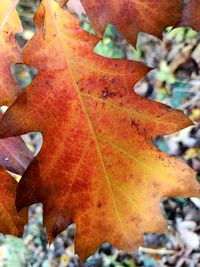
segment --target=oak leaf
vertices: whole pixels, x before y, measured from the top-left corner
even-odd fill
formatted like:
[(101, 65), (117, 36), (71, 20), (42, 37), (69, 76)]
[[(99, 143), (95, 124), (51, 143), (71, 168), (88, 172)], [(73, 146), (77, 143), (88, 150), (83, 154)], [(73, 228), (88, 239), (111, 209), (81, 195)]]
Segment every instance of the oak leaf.
[[(15, 9), (18, 1), (14, 0), (4, 0), (0, 8), (0, 42), (1, 46), (0, 53), (0, 106), (5, 105), (10, 105), (15, 99), (20, 90), (17, 84), (14, 80), (10, 70), (11, 64), (17, 63), (22, 61), (22, 52), (20, 48), (15, 39), (15, 33), (22, 30), (20, 20), (18, 15)], [(16, 173), (22, 175), (24, 171), (33, 157), (33, 155), (26, 146), (21, 138), (17, 137), (18, 138), (11, 138), (0, 140), (0, 166), (8, 170)], [(3, 114), (0, 111), (0, 120)]]
[[(4, 0), (0, 7), (0, 42), (1, 46), (0, 51), (0, 106), (5, 105), (10, 105), (14, 100), (20, 91), (20, 90), (17, 84), (14, 80), (10, 70), (11, 64), (21, 62), (21, 51), (15, 39), (15, 33), (22, 30), (19, 18), (15, 9), (18, 1), (8, 0)], [(20, 235), (23, 230), (23, 226), (27, 219), (27, 211), (20, 212), (20, 217), (17, 213), (15, 206), (15, 202), (17, 183), (6, 171), (0, 168), (0, 232), (5, 234)], [(22, 175), (24, 171), (33, 157), (33, 155), (26, 146), (20, 137), (12, 137), (0, 140), (0, 166), (18, 174)], [(2, 115), (0, 111), (0, 120)]]
[(153, 0), (126, 0), (120, 1), (106, 0), (108, 1), (100, 0), (82, 0), (83, 7), (84, 7), (89, 18), (91, 25), (98, 34), (103, 34), (108, 23), (113, 24), (116, 28), (132, 45), (136, 46), (137, 37), (139, 32), (145, 32), (153, 35), (160, 38), (162, 37), (162, 33), (165, 28), (169, 26), (173, 26), (177, 24), (181, 17), (183, 6), (180, 0), (176, 0), (171, 1), (159, 0), (161, 1)]
[(93, 49), (99, 40), (96, 36), (90, 34), (81, 29), (77, 20), (66, 11), (50, 0), (43, 0), (35, 16), (35, 21), (37, 25), (37, 32), (30, 42), (25, 46), (23, 53), (24, 63), (36, 67), (38, 71), (38, 75), (34, 80), (18, 98), (5, 114), (0, 124), (0, 136), (5, 137), (22, 134), (32, 131), (40, 131), (43, 135), (43, 146), (38, 156), (31, 163), (19, 183), (16, 202), (18, 210), (33, 203), (42, 202), (44, 206), (44, 223), (49, 236), (54, 236), (66, 227), (66, 223), (76, 222), (76, 237), (75, 248), (82, 260), (92, 253), (104, 242), (109, 242), (120, 249), (132, 251), (141, 243), (143, 231), (163, 231), (165, 224), (159, 208), (160, 197), (175, 195), (187, 197), (192, 196), (199, 196), (199, 190), (194, 171), (178, 160), (158, 150), (152, 143), (152, 138), (159, 135), (172, 133), (190, 125), (189, 119), (184, 116), (182, 112), (138, 96), (133, 90), (133, 85), (138, 81), (148, 72), (148, 68), (137, 62), (104, 58), (94, 53)]
[(0, 42), (1, 46), (0, 51), (0, 63), (1, 61), (0, 68), (0, 106), (5, 105), (9, 106), (13, 102), (20, 90), (17, 84), (14, 80), (10, 70), (11, 64), (13, 64), (21, 62), (21, 50), (15, 39), (15, 33), (22, 31), (19, 17), (15, 9), (18, 1), (14, 0), (4, 0), (0, 7)]
[(20, 216), (17, 212), (15, 206), (15, 202), (17, 183), (6, 171), (1, 168), (0, 169), (0, 232), (6, 234), (16, 235), (18, 236), (22, 234), (23, 230), (23, 226), (27, 219), (26, 215), (26, 211), (20, 212)]

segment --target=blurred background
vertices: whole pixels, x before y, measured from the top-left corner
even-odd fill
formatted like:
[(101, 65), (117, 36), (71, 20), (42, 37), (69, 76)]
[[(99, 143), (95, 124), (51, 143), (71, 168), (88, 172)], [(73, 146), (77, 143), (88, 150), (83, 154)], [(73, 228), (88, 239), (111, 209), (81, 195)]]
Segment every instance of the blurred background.
[[(144, 244), (134, 254), (127, 254), (114, 248), (109, 244), (103, 244), (101, 248), (81, 266), (78, 256), (74, 255), (74, 246), (75, 226), (73, 225), (56, 238), (53, 244), (49, 246), (45, 230), (42, 225), (43, 220), (42, 213), (42, 205), (38, 203), (29, 208), (29, 221), (24, 230), (23, 238), (0, 235), (0, 267), (23, 267), (28, 266), (39, 267), (56, 266), (60, 267), (87, 266), (134, 267), (138, 266), (149, 267), (169, 266), (182, 267), (200, 267), (200, 199), (195, 198), (185, 199), (178, 197), (162, 198), (160, 205), (164, 216), (168, 223), (168, 232), (164, 234), (160, 233), (145, 233), (144, 238)], [(94, 52), (103, 56), (111, 58), (126, 58), (130, 60), (138, 60), (155, 69), (133, 88), (138, 94), (149, 99), (167, 104), (172, 107), (183, 110), (193, 121), (195, 125), (169, 136), (161, 136), (154, 139), (154, 144), (160, 149), (171, 155), (180, 159), (197, 171), (197, 179), (200, 180), (200, 131), (200, 34), (189, 28), (165, 29), (162, 41), (145, 33), (139, 33), (136, 49), (129, 45), (116, 30), (113, 25), (108, 25), (103, 39), (95, 47)], [(21, 47), (34, 35), (35, 27), (33, 20), (33, 15), (39, 4), (40, 0), (20, 0), (17, 9), (21, 19), (24, 31), (15, 35)], [(20, 64), (15, 66), (11, 66), (11, 70), (16, 81), (23, 90), (37, 74), (37, 70)], [(88, 22), (87, 18), (79, 0), (70, 0), (67, 7), (74, 14), (79, 16), (81, 25), (84, 29), (92, 34), (94, 33)], [(28, 146), (36, 155), (42, 146), (42, 137), (40, 133), (32, 133), (22, 136)], [(15, 179), (19, 181), (20, 177), (15, 175)]]

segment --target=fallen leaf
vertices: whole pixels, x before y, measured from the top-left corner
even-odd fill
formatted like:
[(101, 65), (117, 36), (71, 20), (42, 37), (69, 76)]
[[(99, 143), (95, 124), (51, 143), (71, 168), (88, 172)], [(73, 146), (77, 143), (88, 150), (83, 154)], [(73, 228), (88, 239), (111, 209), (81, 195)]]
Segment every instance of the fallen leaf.
[(27, 218), (26, 216), (27, 214), (26, 210), (24, 213), (24, 211), (20, 212), (20, 217), (17, 213), (15, 206), (15, 202), (17, 183), (6, 171), (1, 168), (0, 169), (0, 232), (6, 234), (16, 235), (18, 236), (22, 234), (23, 230), (24, 223), (26, 223)]
[(83, 260), (92, 253), (104, 242), (110, 242), (112, 245), (130, 252), (134, 250), (142, 241), (143, 232), (164, 231), (165, 223), (159, 207), (160, 199), (164, 196), (180, 195), (184, 197), (199, 196), (199, 189), (198, 182), (194, 179), (195, 173), (188, 166), (176, 159), (158, 150), (152, 143), (152, 138), (159, 135), (172, 133), (190, 125), (190, 121), (182, 112), (138, 96), (133, 90), (133, 86), (138, 81), (148, 72), (148, 68), (137, 62), (104, 58), (93, 53), (93, 49), (99, 40), (96, 36), (90, 34), (81, 29), (77, 20), (51, 0), (43, 0), (35, 17), (38, 30), (34, 37), (26, 46), (23, 51), (24, 63), (36, 67), (38, 71), (38, 75), (34, 80), (18, 98), (5, 114), (0, 124), (0, 136), (5, 137), (22, 134), (32, 131), (40, 131), (43, 135), (43, 146), (38, 156), (31, 163), (19, 183), (16, 202), (18, 210), (33, 203), (42, 202), (44, 206), (44, 223), (50, 237), (55, 235), (66, 228), (67, 223), (76, 222), (76, 235), (75, 250)]
[(9, 106), (13, 102), (20, 90), (11, 73), (10, 69), (11, 65), (16, 63), (21, 62), (21, 51), (15, 39), (15, 33), (22, 31), (20, 22), (19, 17), (15, 9), (18, 1), (14, 0), (5, 0), (1, 3), (0, 10), (0, 42), (1, 46), (0, 51), (0, 63), (1, 61), (0, 68), (0, 106), (5, 105)]

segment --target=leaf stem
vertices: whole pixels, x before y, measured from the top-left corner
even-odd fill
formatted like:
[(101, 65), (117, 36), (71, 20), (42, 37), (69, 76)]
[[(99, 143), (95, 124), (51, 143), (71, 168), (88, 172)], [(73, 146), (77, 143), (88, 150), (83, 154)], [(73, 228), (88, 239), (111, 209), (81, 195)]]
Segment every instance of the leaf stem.
[(2, 22), (0, 26), (0, 31), (1, 31), (4, 25), (5, 25), (11, 14), (16, 7), (19, 1), (20, 0), (14, 0), (11, 5), (7, 13)]

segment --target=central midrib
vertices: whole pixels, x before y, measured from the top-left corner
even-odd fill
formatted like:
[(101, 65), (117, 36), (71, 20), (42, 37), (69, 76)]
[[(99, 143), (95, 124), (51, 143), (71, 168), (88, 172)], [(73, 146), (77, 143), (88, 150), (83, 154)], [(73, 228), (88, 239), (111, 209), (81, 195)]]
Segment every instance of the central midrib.
[[(115, 199), (113, 191), (111, 182), (106, 170), (105, 164), (102, 156), (101, 153), (100, 149), (93, 126), (90, 121), (88, 113), (83, 102), (82, 98), (80, 94), (80, 90), (78, 88), (72, 71), (70, 67), (68, 69), (71, 74), (72, 79), (74, 84), (74, 88), (75, 88), (80, 102), (83, 110), (86, 115), (86, 116), (91, 133), (92, 134), (95, 141), (97, 151), (99, 155), (100, 160), (102, 164), (102, 166), (109, 189), (110, 190), (113, 201), (114, 208), (116, 212), (117, 216), (122, 227), (123, 231), (127, 237), (127, 232), (125, 231), (125, 227), (119, 213)], [(59, 31), (56, 21), (55, 23), (55, 18), (53, 13), (52, 12), (51, 5), (50, 8), (55, 27), (57, 33), (58, 39), (60, 39), (60, 42), (59, 42), (63, 51), (64, 56), (65, 55), (67, 64), (68, 64), (67, 56), (65, 54), (66, 54), (63, 45), (62, 38), (61, 40), (60, 37)], [(48, 3), (49, 5), (49, 1), (52, 2), (52, 0), (49, 0)]]

